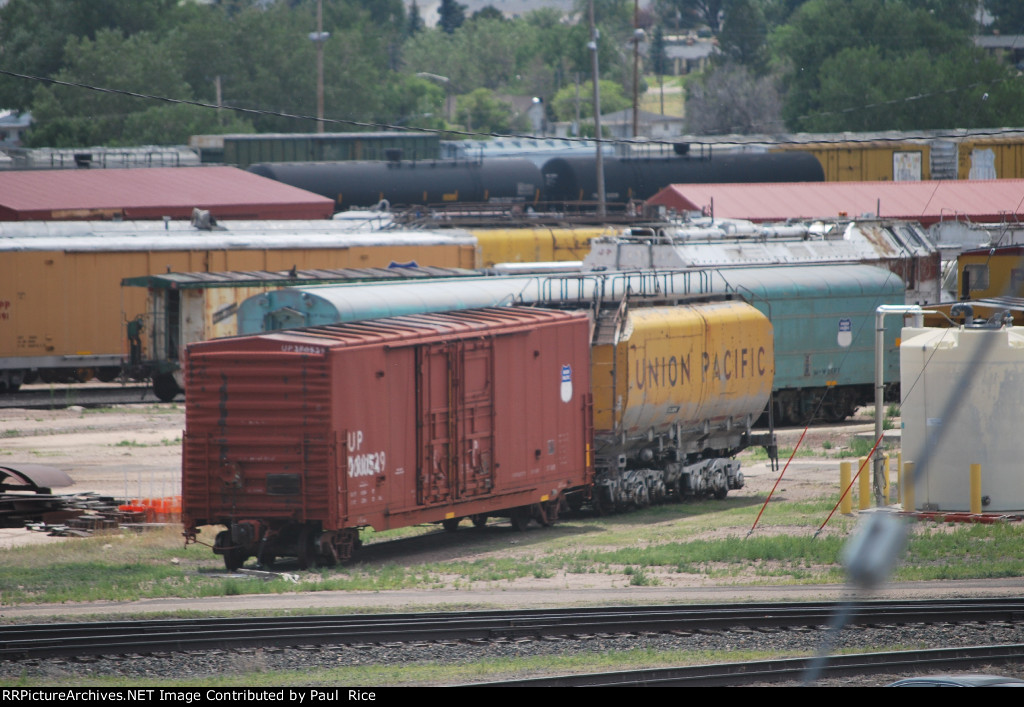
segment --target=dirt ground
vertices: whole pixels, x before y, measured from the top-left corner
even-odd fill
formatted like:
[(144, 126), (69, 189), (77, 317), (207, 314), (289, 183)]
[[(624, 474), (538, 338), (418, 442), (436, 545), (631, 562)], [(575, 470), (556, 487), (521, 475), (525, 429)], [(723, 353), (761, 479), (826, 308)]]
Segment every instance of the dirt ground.
[[(24, 463), (46, 464), (65, 471), (74, 481), (74, 486), (53, 491), (60, 494), (93, 493), (123, 499), (170, 496), (180, 493), (181, 440), (184, 427), (184, 405), (180, 403), (115, 407), (97, 409), (72, 408), (46, 411), (14, 409), (0, 410), (0, 465)], [(839, 460), (832, 458), (810, 458), (799, 456), (793, 460), (775, 491), (773, 498), (797, 500), (819, 495), (825, 490), (838, 488)], [(870, 434), (874, 427), (867, 417), (836, 427), (811, 429), (805, 437), (801, 447), (821, 451), (823, 443), (830, 443), (834, 451), (846, 445), (854, 434)], [(732, 496), (760, 496), (772, 490), (779, 475), (764, 462), (745, 461), (743, 471), (748, 483), (744, 489), (730, 492)], [(18, 543), (56, 541), (42, 533), (0, 528), (0, 546)], [(793, 448), (803, 430), (785, 430), (779, 432), (779, 447)]]
[[(28, 462), (53, 466), (65, 471), (75, 483), (54, 493), (95, 493), (120, 499), (178, 494), (180, 489), (181, 438), (184, 425), (184, 407), (181, 403), (88, 410), (79, 408), (52, 411), (0, 410), (0, 465)], [(704, 574), (669, 573), (655, 578), (655, 586), (634, 586), (625, 574), (559, 572), (551, 577), (526, 577), (496, 586), (459, 583), (429, 590), (402, 590), (383, 592), (305, 592), (292, 594), (246, 595), (246, 607), (273, 609), (292, 606), (315, 607), (462, 606), (467, 603), (496, 601), (501, 605), (553, 606), (576, 602), (638, 602), (809, 599), (838, 599), (845, 591), (841, 584), (771, 586), (753, 577), (733, 576), (724, 584)], [(833, 455), (856, 435), (872, 436), (873, 424), (867, 415), (841, 425), (810, 430), (803, 441), (802, 448), (816, 450), (821, 456), (796, 456), (782, 478), (763, 461), (744, 461), (745, 489), (730, 491), (730, 497), (761, 499), (774, 488), (773, 500), (800, 500), (838, 491), (839, 459), (825, 457), (824, 444)], [(52, 605), (2, 606), (0, 617), (165, 611), (181, 608), (217, 611), (228, 605), (237, 608), (237, 597), (216, 597), (205, 599), (159, 600)], [(979, 580), (975, 582), (923, 582), (887, 586), (880, 597), (1003, 595), (1019, 591), (1019, 578), (1007, 580)], [(424, 536), (409, 539), (403, 550), (425, 561), (473, 560), (480, 547), (463, 536), (475, 531), (465, 530), (455, 534), (429, 529)], [(509, 557), (535, 552), (541, 533), (517, 534), (502, 523), (483, 529), (493, 538), (507, 538)], [(16, 528), (0, 530), (0, 548), (33, 543), (76, 542), (75, 538), (53, 538), (41, 533)], [(804, 430), (784, 430), (779, 433), (779, 447), (792, 449)], [(766, 523), (757, 532), (783, 533), (795, 530)], [(706, 530), (708, 538), (745, 531), (731, 528)], [(377, 553), (376, 561), (391, 562), (386, 544)]]
[[(8, 409), (0, 410), (0, 466), (27, 463), (48, 465), (66, 472), (74, 482), (72, 486), (52, 489), (55, 494), (76, 494), (91, 493), (123, 499), (161, 497), (180, 494), (181, 439), (184, 426), (184, 407), (173, 403), (142, 406), (117, 406), (96, 410), (73, 407), (61, 410), (34, 410)], [(15, 544), (56, 542), (64, 539), (19, 529), (0, 528), (0, 547)]]

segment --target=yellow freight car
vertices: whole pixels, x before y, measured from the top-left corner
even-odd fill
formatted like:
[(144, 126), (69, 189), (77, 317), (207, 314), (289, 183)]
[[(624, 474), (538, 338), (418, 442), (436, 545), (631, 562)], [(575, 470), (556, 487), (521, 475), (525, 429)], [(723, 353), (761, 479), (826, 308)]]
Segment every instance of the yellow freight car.
[(330, 221), (242, 221), (223, 224), (215, 230), (199, 230), (184, 222), (44, 222), (14, 222), (0, 225), (0, 389), (13, 390), (38, 376), (47, 381), (88, 379), (94, 375), (112, 379), (129, 356), (125, 323), (146, 311), (146, 291), (140, 288), (122, 290), (121, 281), (127, 277), (170, 272), (190, 272), (385, 267), (395, 261), (442, 267), (471, 268), (477, 265), (476, 239), (465, 231), (397, 231), (353, 232)]
[(598, 237), (616, 235), (620, 229), (607, 226), (583, 226), (575, 227), (469, 228), (469, 232), (476, 238), (479, 246), (481, 267), (491, 267), (499, 263), (538, 262), (558, 262), (582, 260), (590, 251), (590, 241)]

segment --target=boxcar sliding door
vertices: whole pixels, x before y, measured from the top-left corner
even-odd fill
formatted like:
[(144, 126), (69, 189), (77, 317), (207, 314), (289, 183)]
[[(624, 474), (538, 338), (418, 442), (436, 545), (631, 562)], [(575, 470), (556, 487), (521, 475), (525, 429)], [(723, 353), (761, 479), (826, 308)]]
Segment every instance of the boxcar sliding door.
[(494, 387), (494, 356), (492, 339), (475, 339), (421, 346), (417, 352), (417, 402), (419, 413), (419, 438), (420, 462), (418, 470), (418, 502), (429, 505), (454, 502), (489, 493), (493, 486)]

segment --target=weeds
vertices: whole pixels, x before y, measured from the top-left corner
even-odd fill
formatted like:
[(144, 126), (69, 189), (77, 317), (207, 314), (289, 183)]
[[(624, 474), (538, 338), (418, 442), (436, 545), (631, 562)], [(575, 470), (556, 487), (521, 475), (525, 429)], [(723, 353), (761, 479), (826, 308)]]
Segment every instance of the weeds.
[(873, 446), (873, 442), (867, 439), (858, 437), (852, 437), (849, 441), (847, 448), (841, 450), (834, 456), (837, 458), (864, 457), (870, 452)]

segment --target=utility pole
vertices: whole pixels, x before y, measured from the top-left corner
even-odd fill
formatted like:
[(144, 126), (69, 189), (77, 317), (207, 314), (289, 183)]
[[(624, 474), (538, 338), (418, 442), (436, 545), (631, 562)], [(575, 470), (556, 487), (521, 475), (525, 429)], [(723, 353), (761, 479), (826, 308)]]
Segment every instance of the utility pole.
[(589, 20), (591, 39), (588, 45), (592, 53), (593, 95), (595, 126), (596, 172), (598, 207), (598, 216), (603, 218), (606, 214), (606, 203), (602, 148), (602, 140), (599, 77), (598, 46), (599, 33), (595, 24), (593, 0), (589, 0)]
[(632, 127), (632, 136), (635, 140), (638, 136), (639, 115), (638, 100), (639, 60), (639, 45), (642, 33), (638, 25), (639, 19), (638, 0), (634, 0), (634, 33), (633, 37), (634, 51), (633, 82), (633, 104)]
[(323, 32), (323, 0), (318, 0), (317, 7), (317, 31), (309, 34), (309, 39), (314, 42), (316, 49), (317, 91), (317, 133), (324, 133), (324, 77), (323, 54), (323, 44), (331, 34)]

